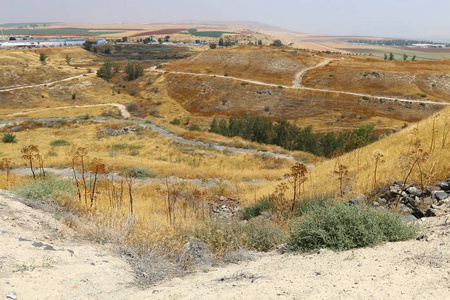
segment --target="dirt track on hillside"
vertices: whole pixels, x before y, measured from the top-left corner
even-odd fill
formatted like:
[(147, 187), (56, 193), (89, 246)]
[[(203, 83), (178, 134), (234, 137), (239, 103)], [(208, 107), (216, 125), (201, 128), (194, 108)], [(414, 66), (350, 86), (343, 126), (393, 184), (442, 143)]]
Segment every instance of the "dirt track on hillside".
[[(450, 103), (433, 101), (431, 100), (417, 100), (405, 99), (396, 97), (379, 95), (374, 95), (362, 93), (350, 92), (335, 90), (314, 88), (303, 86), (301, 82), (302, 77), (310, 70), (329, 64), (333, 59), (327, 59), (314, 66), (308, 68), (297, 73), (292, 86), (281, 85), (277, 84), (268, 83), (255, 80), (242, 78), (231, 76), (197, 73), (192, 72), (174, 71), (169, 71), (169, 73), (176, 74), (180, 74), (196, 76), (204, 76), (222, 78), (228, 79), (270, 87), (277, 87), (306, 90), (329, 93), (352, 95), (360, 97), (367, 97), (373, 99), (382, 99), (385, 101), (401, 102), (412, 103), (418, 103), (438, 105), (450, 105)], [(161, 73), (166, 73), (167, 71), (160, 69), (156, 69), (156, 66), (146, 70)]]
[(82, 105), (66, 106), (56, 107), (41, 109), (22, 112), (15, 113), (4, 115), (7, 116), (15, 116), (22, 115), (27, 113), (31, 113), (45, 111), (52, 110), (76, 108), (91, 107), (109, 106), (113, 106), (117, 108), (123, 118), (130, 118), (131, 116), (127, 109), (125, 105), (116, 103), (106, 103), (104, 104), (100, 104)]
[(31, 208), (16, 200), (4, 191), (0, 191), (0, 263), (0, 294), (4, 298), (7, 292), (14, 291), (20, 299), (103, 299), (312, 299), (448, 299), (450, 295), (450, 221), (448, 216), (421, 221), (426, 229), (426, 239), (386, 244), (378, 247), (359, 249), (337, 253), (326, 251), (315, 254), (301, 255), (269, 253), (265, 254), (255, 254), (253, 261), (207, 270), (181, 278), (177, 278), (143, 289), (134, 285), (132, 269), (125, 260), (115, 254), (111, 246), (95, 244), (75, 237), (77, 233), (62, 224), (56, 219), (57, 213), (52, 214)]
[(62, 79), (45, 83), (32, 85), (22, 86), (13, 87), (0, 89), (0, 92), (6, 92), (23, 89), (29, 88), (33, 88), (37, 87), (53, 85), (53, 84), (71, 80), (79, 78), (85, 76), (91, 75), (95, 75), (97, 73), (90, 73), (86, 74), (83, 74)]

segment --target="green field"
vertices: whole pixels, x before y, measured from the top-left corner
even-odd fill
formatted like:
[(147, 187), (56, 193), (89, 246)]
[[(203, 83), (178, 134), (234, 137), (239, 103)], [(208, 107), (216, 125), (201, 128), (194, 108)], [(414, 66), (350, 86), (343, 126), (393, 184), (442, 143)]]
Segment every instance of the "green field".
[(57, 29), (53, 28), (55, 29), (13, 29), (3, 30), (4, 35), (5, 34), (52, 34), (56, 33), (65, 34), (94, 34), (98, 35), (107, 34), (111, 34), (120, 33), (124, 31), (91, 31), (87, 29)]
[(234, 32), (216, 31), (202, 31), (200, 32), (196, 30), (198, 29), (188, 29), (187, 32), (182, 34), (189, 34), (200, 37), (206, 37), (219, 38), (224, 34), (238, 34)]
[(418, 50), (414, 50), (395, 48), (373, 49), (369, 48), (365, 49), (351, 49), (347, 48), (341, 50), (350, 51), (366, 55), (372, 54), (374, 56), (383, 58), (385, 53), (388, 55), (391, 51), (394, 55), (396, 61), (403, 61), (403, 56), (404, 54), (408, 55), (408, 61), (410, 61), (413, 56), (416, 55), (416, 61), (431, 60), (435, 60), (450, 59), (450, 53), (431, 53), (423, 51)]

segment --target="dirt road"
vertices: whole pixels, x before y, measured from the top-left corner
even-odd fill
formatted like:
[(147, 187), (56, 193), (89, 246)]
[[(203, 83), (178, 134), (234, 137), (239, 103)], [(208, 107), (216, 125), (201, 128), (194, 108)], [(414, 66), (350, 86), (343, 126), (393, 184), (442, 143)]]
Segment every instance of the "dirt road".
[(123, 118), (130, 118), (131, 116), (127, 109), (125, 105), (121, 104), (113, 103), (104, 103), (106, 104), (101, 104), (83, 105), (65, 106), (49, 108), (34, 110), (27, 111), (9, 114), (8, 114), (4, 116), (13, 116), (22, 115), (27, 113), (31, 113), (44, 111), (53, 110), (64, 109), (73, 108), (94, 107), (109, 106), (113, 106), (117, 108)]
[(133, 272), (125, 260), (115, 254), (110, 246), (91, 243), (74, 237), (76, 233), (63, 225), (52, 214), (33, 209), (17, 201), (6, 192), (0, 190), (0, 294), (3, 300), (8, 292), (15, 292), (19, 299), (35, 300), (52, 299), (112, 299), (304, 299), (450, 299), (450, 217), (432, 218), (421, 220), (428, 238), (404, 242), (390, 243), (372, 248), (359, 249), (337, 253), (325, 250), (315, 254), (301, 255), (269, 253), (265, 254), (255, 254), (254, 260), (212, 269), (168, 281), (143, 289), (136, 287), (133, 283)]
[(333, 59), (329, 58), (331, 59), (327, 59), (318, 64), (307, 68), (302, 70), (296, 74), (295, 78), (293, 82), (292, 88), (296, 88), (299, 89), (303, 86), (301, 84), (303, 76), (309, 71), (316, 68), (327, 65), (332, 61), (337, 59)]
[(25, 86), (21, 86), (6, 88), (0, 89), (0, 92), (5, 92), (23, 89), (30, 88), (45, 86), (53, 85), (53, 84), (71, 80), (85, 76), (97, 75), (95, 74), (97, 73), (86, 73), (88, 74), (83, 74), (66, 78), (54, 81), (44, 83), (40, 84), (31, 85)]

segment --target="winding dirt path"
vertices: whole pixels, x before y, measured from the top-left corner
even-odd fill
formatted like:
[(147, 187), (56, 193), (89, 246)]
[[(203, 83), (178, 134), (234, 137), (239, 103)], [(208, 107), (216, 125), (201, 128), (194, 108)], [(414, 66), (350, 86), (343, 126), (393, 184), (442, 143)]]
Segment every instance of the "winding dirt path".
[(338, 59), (332, 59), (330, 58), (325, 60), (320, 63), (302, 70), (296, 74), (295, 78), (293, 82), (292, 88), (296, 88), (299, 89), (303, 86), (301, 84), (303, 76), (309, 71), (316, 68), (327, 65), (332, 61)]
[(31, 85), (14, 87), (8, 88), (0, 89), (0, 92), (6, 92), (10, 91), (23, 89), (30, 88), (45, 86), (52, 85), (56, 83), (58, 83), (71, 80), (85, 76), (96, 75), (96, 73), (86, 73), (88, 74), (83, 74), (62, 79), (54, 81), (44, 83), (40, 84)]
[(44, 111), (53, 110), (63, 109), (72, 108), (96, 107), (105, 106), (113, 106), (117, 108), (123, 118), (130, 118), (131, 116), (127, 109), (125, 105), (116, 103), (107, 103), (105, 104), (99, 104), (83, 105), (65, 106), (49, 108), (34, 110), (15, 113), (4, 115), (5, 116), (13, 116), (22, 115), (27, 113), (31, 113)]

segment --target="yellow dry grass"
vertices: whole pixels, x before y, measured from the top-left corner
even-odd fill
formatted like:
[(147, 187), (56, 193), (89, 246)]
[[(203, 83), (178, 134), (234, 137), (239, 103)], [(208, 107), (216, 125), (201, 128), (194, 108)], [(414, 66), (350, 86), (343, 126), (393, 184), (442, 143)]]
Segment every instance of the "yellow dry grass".
[[(420, 155), (426, 159), (421, 163), (421, 172), (416, 164), (407, 182), (420, 182), (421, 173), (425, 184), (434, 184), (438, 180), (447, 179), (450, 175), (450, 108), (446, 108), (433, 116), (410, 126), (399, 132), (369, 145), (334, 159), (318, 164), (317, 167), (309, 170), (311, 179), (306, 182), (305, 190), (309, 194), (328, 193), (335, 194), (339, 188), (337, 176), (332, 174), (339, 164), (347, 166), (349, 173), (347, 186), (351, 189), (351, 194), (368, 193), (380, 185), (390, 185), (395, 181), (403, 181), (407, 175), (415, 158)], [(377, 179), (377, 184), (375, 184), (374, 172), (375, 168), (375, 156), (378, 152), (382, 154), (384, 162), (378, 164)], [(418, 152), (422, 150), (422, 155)]]

